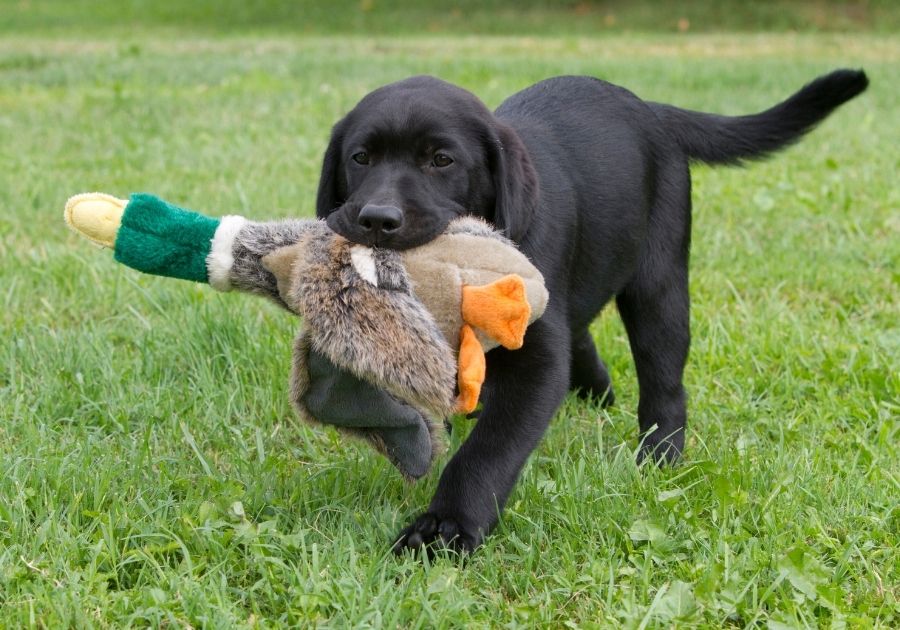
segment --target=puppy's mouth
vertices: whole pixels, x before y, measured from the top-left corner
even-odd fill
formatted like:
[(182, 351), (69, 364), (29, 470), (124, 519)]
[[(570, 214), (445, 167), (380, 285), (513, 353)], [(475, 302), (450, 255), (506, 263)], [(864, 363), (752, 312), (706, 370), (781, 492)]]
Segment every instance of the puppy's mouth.
[[(410, 249), (423, 245), (435, 239), (445, 230), (449, 220), (443, 221), (436, 217), (423, 221), (417, 218), (414, 225), (407, 223), (394, 229), (385, 230), (371, 225), (364, 225), (365, 221), (359, 221), (359, 211), (351, 213), (350, 208), (342, 208), (330, 214), (326, 219), (326, 223), (331, 230), (355, 244), (399, 251)], [(404, 221), (410, 221), (408, 213)]]

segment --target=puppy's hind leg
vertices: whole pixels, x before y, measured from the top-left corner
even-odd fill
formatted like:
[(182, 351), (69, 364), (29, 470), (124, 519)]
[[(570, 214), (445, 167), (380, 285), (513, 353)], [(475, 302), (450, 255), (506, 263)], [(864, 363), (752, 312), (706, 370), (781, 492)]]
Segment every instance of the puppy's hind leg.
[(686, 276), (682, 287), (670, 287), (655, 293), (640, 283), (631, 284), (616, 300), (628, 334), (639, 381), (639, 395), (638, 418), (642, 442), (639, 454), (639, 461), (651, 456), (659, 462), (672, 462), (680, 456), (684, 446), (686, 418), (686, 395), (681, 382), (689, 345), (689, 327)]
[(628, 335), (639, 383), (638, 421), (642, 441), (638, 457), (639, 461), (651, 457), (659, 463), (675, 462), (684, 448), (686, 417), (686, 396), (682, 381), (690, 343), (688, 268), (691, 217), (690, 182), (686, 164), (675, 164), (660, 172), (668, 178), (662, 179), (658, 201), (652, 212), (647, 241), (633, 278), (617, 296), (617, 305)]
[(614, 405), (615, 397), (608, 369), (598, 354), (592, 336), (587, 329), (573, 336), (572, 347), (572, 357), (570, 371), (570, 389), (577, 392), (578, 396), (583, 399), (594, 399), (600, 402), (602, 408)]

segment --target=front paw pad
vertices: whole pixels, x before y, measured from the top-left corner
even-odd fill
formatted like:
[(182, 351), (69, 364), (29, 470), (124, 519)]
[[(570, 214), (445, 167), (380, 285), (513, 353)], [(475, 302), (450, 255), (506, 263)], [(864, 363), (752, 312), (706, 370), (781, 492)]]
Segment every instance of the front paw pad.
[(448, 549), (462, 553), (466, 553), (475, 549), (481, 542), (480, 537), (466, 532), (454, 518), (441, 517), (433, 513), (424, 513), (415, 519), (410, 525), (403, 529), (392, 547), (395, 554), (402, 554), (406, 550), (418, 552), (423, 550), (431, 556), (436, 549)]

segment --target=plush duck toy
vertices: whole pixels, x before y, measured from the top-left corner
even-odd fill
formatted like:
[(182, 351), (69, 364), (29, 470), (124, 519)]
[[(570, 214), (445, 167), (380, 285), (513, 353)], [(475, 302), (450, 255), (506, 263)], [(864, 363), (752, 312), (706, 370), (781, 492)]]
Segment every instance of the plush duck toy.
[(512, 350), (522, 346), (526, 327), (543, 313), (549, 296), (540, 273), (514, 245), (480, 219), (455, 219), (441, 236), (422, 246), (402, 252), (356, 245), (331, 231), (323, 221), (298, 219), (256, 223), (235, 215), (215, 219), (170, 204), (150, 194), (134, 194), (128, 201), (98, 192), (73, 196), (66, 204), (65, 220), (77, 233), (104, 247), (113, 248), (116, 261), (146, 273), (207, 283), (219, 291), (238, 290), (266, 296), (302, 318), (303, 326), (294, 346), (290, 399), (301, 418), (329, 425), (367, 439), (410, 479), (424, 475), (442, 446), (442, 421), (453, 413), (474, 411), (485, 376), (485, 352), (500, 345)]

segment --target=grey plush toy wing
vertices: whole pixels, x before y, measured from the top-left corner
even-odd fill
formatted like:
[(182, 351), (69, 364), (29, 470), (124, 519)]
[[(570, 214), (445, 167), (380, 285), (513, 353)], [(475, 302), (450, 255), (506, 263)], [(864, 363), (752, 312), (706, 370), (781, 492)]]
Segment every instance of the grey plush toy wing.
[[(392, 308), (358, 275), (349, 259), (349, 248), (335, 247), (336, 237), (322, 221), (289, 220), (272, 222), (244, 222), (234, 235), (226, 287), (265, 296), (304, 319), (304, 326), (295, 342), (291, 380), (291, 400), (299, 416), (307, 421), (332, 426), (352, 436), (363, 438), (392, 462), (409, 479), (424, 476), (443, 444), (441, 428), (436, 418), (449, 414), (453, 391), (424, 391), (421, 397), (428, 412), (404, 402), (388, 391), (392, 383), (390, 373), (378, 385), (355, 374), (352, 366), (380, 364), (384, 356), (398, 358), (395, 345), (384, 339), (375, 323), (368, 332), (347, 336), (348, 329), (361, 330), (355, 326), (359, 315)], [(382, 286), (409, 294), (409, 282), (396, 254), (385, 252), (379, 262)], [(441, 348), (433, 355), (432, 368), (441, 375), (440, 382), (446, 383), (454, 368), (446, 359), (450, 348)], [(416, 341), (428, 348), (447, 343), (438, 331), (425, 326)], [(420, 360), (422, 346), (407, 345), (406, 362)], [(292, 291), (290, 279), (298, 274), (302, 281)], [(395, 368), (393, 375), (402, 381), (403, 371)], [(301, 252), (302, 270), (294, 270)], [(410, 296), (410, 309), (420, 308)]]

